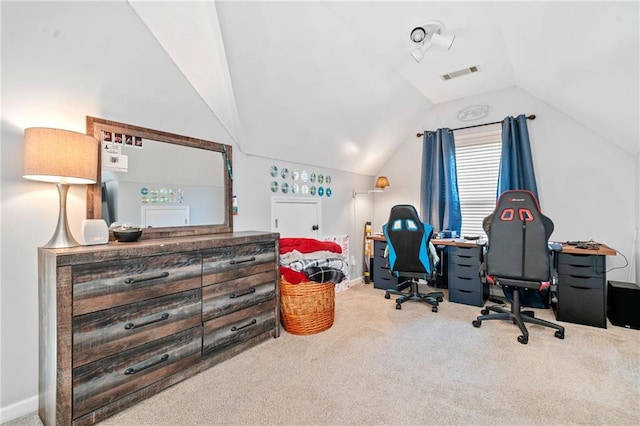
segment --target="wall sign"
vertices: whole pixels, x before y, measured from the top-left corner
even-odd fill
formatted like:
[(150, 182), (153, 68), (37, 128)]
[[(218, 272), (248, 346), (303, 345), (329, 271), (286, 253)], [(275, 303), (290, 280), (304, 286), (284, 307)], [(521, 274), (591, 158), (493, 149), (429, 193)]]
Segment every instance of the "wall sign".
[(488, 116), (490, 110), (489, 105), (473, 105), (468, 107), (464, 108), (457, 113), (457, 118), (461, 121), (473, 121)]

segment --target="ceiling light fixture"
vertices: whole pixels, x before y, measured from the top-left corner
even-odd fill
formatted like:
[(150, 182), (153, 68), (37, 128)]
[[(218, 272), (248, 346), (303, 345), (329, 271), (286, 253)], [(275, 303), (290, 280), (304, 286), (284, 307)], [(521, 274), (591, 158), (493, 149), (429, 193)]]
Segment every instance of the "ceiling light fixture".
[(455, 39), (455, 35), (448, 35), (442, 34), (445, 25), (439, 21), (428, 21), (412, 29), (410, 35), (410, 39), (419, 46), (412, 50), (411, 55), (416, 62), (420, 62), (424, 57), (425, 53), (434, 45), (441, 47), (448, 51), (452, 46)]

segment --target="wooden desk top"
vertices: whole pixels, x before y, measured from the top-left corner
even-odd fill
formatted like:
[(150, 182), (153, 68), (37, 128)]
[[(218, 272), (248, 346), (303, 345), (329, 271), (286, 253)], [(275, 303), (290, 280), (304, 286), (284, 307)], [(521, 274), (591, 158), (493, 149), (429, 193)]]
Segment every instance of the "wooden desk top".
[(579, 249), (574, 245), (570, 245), (563, 242), (561, 252), (563, 253), (585, 255), (594, 255), (611, 256), (615, 256), (617, 252), (613, 249), (604, 244), (598, 243), (598, 249)]
[[(617, 252), (613, 249), (604, 244), (599, 243), (599, 249), (580, 249), (573, 245), (563, 243), (561, 252), (569, 254), (590, 255), (615, 256)], [(476, 247), (479, 240), (447, 239), (436, 239), (432, 238), (431, 241), (434, 245), (444, 245), (462, 247)], [(386, 241), (384, 235), (380, 234), (377, 234), (367, 237), (367, 239), (381, 241)]]

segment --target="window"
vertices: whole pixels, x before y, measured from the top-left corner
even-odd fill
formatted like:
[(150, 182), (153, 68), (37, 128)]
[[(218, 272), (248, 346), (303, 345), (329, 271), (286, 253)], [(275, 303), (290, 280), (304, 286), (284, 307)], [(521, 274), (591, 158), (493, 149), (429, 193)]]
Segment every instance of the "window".
[(499, 167), (501, 152), (501, 128), (499, 124), (480, 128), (459, 130), (455, 132), (456, 158), (459, 192), (461, 207), (462, 222), (461, 233), (466, 236), (486, 236), (482, 227), (482, 220), (492, 212), (495, 206)]

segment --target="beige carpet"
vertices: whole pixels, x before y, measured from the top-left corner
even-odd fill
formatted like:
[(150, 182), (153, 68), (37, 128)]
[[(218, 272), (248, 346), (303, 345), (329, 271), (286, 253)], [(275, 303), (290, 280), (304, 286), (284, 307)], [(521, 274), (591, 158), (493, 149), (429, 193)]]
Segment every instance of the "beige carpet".
[[(509, 322), (485, 321), (479, 330), (470, 325), (481, 308), (443, 301), (438, 313), (432, 313), (429, 306), (411, 301), (396, 311), (394, 301), (383, 299), (384, 292), (363, 284), (336, 295), (336, 321), (332, 328), (316, 335), (296, 336), (286, 333), (171, 388), (101, 423), (105, 425), (380, 425), (443, 424), (565, 425), (569, 424), (640, 425), (640, 331), (611, 326), (603, 329), (565, 323), (566, 335), (564, 340), (555, 339), (553, 330), (529, 324), (529, 345), (517, 343), (518, 329)], [(538, 317), (553, 320), (551, 310), (535, 310)], [(31, 416), (11, 424), (33, 425)]]

